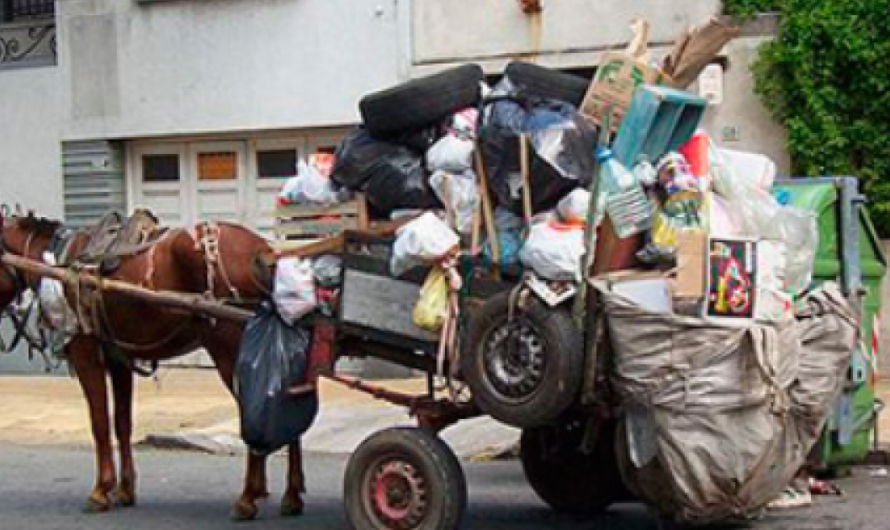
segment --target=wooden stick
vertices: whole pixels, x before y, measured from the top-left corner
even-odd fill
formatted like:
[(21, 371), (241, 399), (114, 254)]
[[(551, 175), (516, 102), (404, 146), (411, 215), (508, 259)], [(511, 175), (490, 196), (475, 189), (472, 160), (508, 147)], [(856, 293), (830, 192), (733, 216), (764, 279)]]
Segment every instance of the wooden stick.
[(473, 220), (471, 239), (471, 256), (478, 256), (481, 252), (481, 236), (482, 214), (481, 200), (474, 211)]
[[(595, 161), (593, 171), (593, 179), (588, 188), (590, 195), (586, 219), (584, 239), (585, 250), (582, 267), (582, 281), (574, 302), (573, 312), (576, 322), (582, 329), (585, 325), (587, 309), (587, 293), (589, 289), (587, 281), (596, 257), (595, 253), (596, 249), (597, 237), (595, 222), (599, 212), (597, 212), (600, 178), (600, 165)], [(599, 145), (605, 147), (609, 145), (610, 129), (614, 114), (614, 110), (610, 104), (606, 109), (600, 131)]]
[(531, 226), (532, 210), (532, 200), (530, 182), (529, 138), (527, 134), (523, 133), (520, 137), (521, 175), (521, 181), (523, 201), (523, 210), (526, 227)]
[(492, 253), (492, 259), (495, 271), (495, 276), (498, 280), (500, 276), (501, 251), (497, 233), (497, 229), (494, 218), (493, 209), (489, 192), (487, 175), (482, 157), (481, 146), (477, 143), (475, 154), (475, 161), (476, 169), (479, 180), (483, 216), (487, 235)]
[[(344, 236), (341, 234), (336, 236), (330, 237), (298, 248), (279, 251), (275, 253), (275, 258), (295, 257), (300, 258), (314, 257), (332, 253), (337, 254), (341, 253), (345, 240)], [(388, 237), (395, 234), (400, 228), (409, 222), (417, 218), (420, 215), (409, 215), (396, 220), (377, 223), (365, 230), (356, 230), (375, 237)]]
[(366, 230), (370, 228), (370, 218), (368, 210), (367, 198), (364, 193), (359, 192), (354, 196), (357, 204), (357, 228), (360, 230)]
[(171, 308), (212, 317), (238, 321), (244, 321), (254, 317), (252, 312), (241, 308), (225, 305), (218, 301), (207, 299), (197, 294), (149, 290), (130, 283), (109, 279), (100, 278), (91, 274), (50, 266), (37, 261), (4, 252), (0, 260), (5, 264), (42, 277), (47, 277), (60, 281), (73, 288), (84, 285), (104, 291), (109, 291), (133, 298)]

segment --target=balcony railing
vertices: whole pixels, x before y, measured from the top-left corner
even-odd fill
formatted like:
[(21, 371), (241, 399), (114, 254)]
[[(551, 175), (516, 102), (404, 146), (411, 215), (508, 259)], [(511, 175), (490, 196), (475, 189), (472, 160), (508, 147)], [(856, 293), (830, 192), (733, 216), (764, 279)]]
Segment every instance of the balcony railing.
[(4, 23), (0, 22), (0, 70), (23, 67), (42, 66), (51, 66), (56, 64), (57, 60), (56, 30), (54, 18), (33, 18), (33, 19)]

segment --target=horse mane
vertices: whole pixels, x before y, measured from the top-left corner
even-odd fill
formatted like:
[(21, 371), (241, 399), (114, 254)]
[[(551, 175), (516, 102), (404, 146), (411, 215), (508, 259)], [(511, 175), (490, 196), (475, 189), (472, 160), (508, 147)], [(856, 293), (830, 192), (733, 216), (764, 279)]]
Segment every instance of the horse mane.
[(21, 217), (14, 217), (13, 219), (15, 226), (24, 231), (28, 231), (33, 233), (37, 236), (48, 237), (52, 237), (57, 231), (61, 225), (61, 222), (43, 217), (38, 217), (31, 215)]

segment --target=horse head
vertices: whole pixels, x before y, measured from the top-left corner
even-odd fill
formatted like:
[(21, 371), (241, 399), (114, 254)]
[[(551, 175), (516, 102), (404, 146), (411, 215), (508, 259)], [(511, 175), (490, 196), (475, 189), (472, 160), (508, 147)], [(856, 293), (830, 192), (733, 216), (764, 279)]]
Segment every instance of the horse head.
[[(61, 226), (60, 222), (36, 216), (30, 213), (26, 216), (20, 216), (2, 217), (2, 229), (0, 229), (0, 252), (12, 254), (41, 261), (43, 252), (49, 247), (54, 236)], [(0, 309), (7, 307), (25, 290), (33, 286), (37, 279), (22, 272), (9, 265), (4, 264), (0, 266)]]

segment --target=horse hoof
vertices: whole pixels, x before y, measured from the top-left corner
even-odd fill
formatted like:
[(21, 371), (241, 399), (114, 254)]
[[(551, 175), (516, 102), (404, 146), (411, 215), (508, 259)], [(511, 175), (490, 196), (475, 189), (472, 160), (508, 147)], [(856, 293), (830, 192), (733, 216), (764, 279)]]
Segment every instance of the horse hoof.
[(116, 496), (116, 505), (123, 507), (133, 507), (137, 504), (136, 500), (136, 496), (134, 494), (118, 492)]
[(90, 496), (87, 500), (83, 510), (84, 513), (91, 514), (103, 513), (109, 511), (111, 507), (111, 503), (107, 500), (99, 500)]
[(238, 522), (242, 522), (251, 521), (257, 518), (259, 510), (255, 504), (249, 504), (238, 502), (233, 506), (231, 514), (231, 520)]
[(280, 515), (283, 517), (294, 517), (301, 516), (304, 511), (304, 503), (300, 500), (296, 502), (287, 500), (283, 500), (280, 506)]

